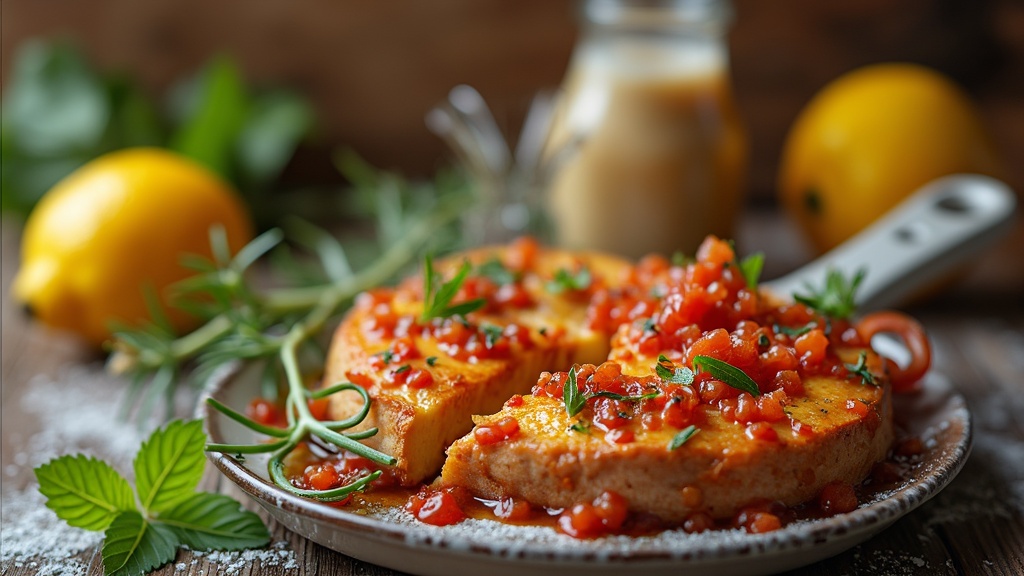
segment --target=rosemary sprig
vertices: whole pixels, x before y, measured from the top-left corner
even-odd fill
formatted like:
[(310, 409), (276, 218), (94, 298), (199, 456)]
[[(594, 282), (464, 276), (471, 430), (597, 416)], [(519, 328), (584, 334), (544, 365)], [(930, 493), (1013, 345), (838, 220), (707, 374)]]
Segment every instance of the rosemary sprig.
[(420, 320), (425, 323), (435, 318), (447, 318), (453, 316), (463, 316), (482, 307), (487, 303), (482, 297), (454, 305), (450, 305), (472, 268), (468, 261), (464, 261), (453, 278), (435, 289), (438, 280), (438, 276), (433, 267), (432, 259), (428, 253), (424, 260), (424, 308)]

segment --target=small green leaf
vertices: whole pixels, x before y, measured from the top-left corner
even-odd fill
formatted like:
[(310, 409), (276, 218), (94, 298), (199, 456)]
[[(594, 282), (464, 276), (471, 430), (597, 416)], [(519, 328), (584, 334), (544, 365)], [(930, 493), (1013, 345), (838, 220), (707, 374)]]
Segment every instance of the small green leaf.
[(867, 367), (866, 363), (867, 351), (861, 351), (856, 364), (843, 364), (851, 374), (861, 377), (862, 384), (871, 385), (877, 385), (878, 383), (877, 378)]
[(773, 330), (777, 333), (785, 334), (791, 337), (798, 337), (817, 327), (817, 322), (810, 322), (802, 327), (789, 327), (776, 324), (773, 325)]
[(425, 323), (435, 318), (444, 318), (454, 316), (463, 316), (482, 307), (486, 304), (486, 300), (481, 298), (476, 299), (453, 306), (449, 306), (451, 300), (455, 297), (472, 268), (468, 261), (464, 261), (455, 276), (449, 281), (443, 284), (434, 293), (434, 287), (437, 282), (437, 275), (434, 269), (431, 257), (427, 254), (424, 265), (424, 308), (420, 321)]
[(314, 116), (309, 104), (295, 93), (280, 90), (255, 97), (236, 141), (239, 175), (246, 183), (261, 186), (277, 179), (293, 155), (296, 148), (312, 127)]
[(177, 536), (181, 543), (195, 550), (213, 549), (222, 550), (237, 550), (265, 546), (269, 540), (269, 534), (261, 519), (254, 513), (241, 508), (238, 502), (226, 495), (206, 493), (197, 493), (172, 508), (161, 513), (158, 518), (159, 522), (170, 527)]
[(809, 294), (793, 294), (793, 300), (809, 307), (830, 318), (846, 319), (852, 316), (856, 309), (856, 291), (866, 275), (866, 270), (862, 268), (857, 271), (849, 281), (840, 271), (832, 269), (827, 272), (824, 288), (817, 290), (808, 285)]
[(633, 403), (655, 398), (660, 395), (660, 392), (655, 391), (641, 395), (629, 396), (623, 395), (608, 391), (598, 391), (589, 397), (604, 397), (619, 401), (629, 402)]
[(568, 375), (563, 387), (563, 399), (567, 415), (571, 417), (576, 415), (582, 410), (586, 403), (586, 399), (581, 393), (578, 386), (577, 377), (577, 369), (575, 365), (568, 371)]
[(129, 483), (115, 470), (104, 462), (81, 455), (73, 456), (68, 455), (52, 460), (34, 470), (42, 494), (47, 498), (46, 505), (71, 526), (97, 531), (106, 529), (121, 511), (135, 510), (135, 499)]
[(501, 261), (496, 258), (492, 258), (483, 264), (479, 265), (476, 270), (477, 274), (489, 279), (499, 286), (515, 283), (518, 279), (518, 275), (507, 269)]
[(726, 362), (709, 356), (698, 355), (694, 357), (693, 362), (694, 367), (703, 372), (708, 372), (715, 378), (723, 382), (732, 387), (748, 393), (755, 397), (759, 396), (760, 392), (757, 385), (745, 372)]
[(431, 356), (426, 358), (426, 363), (431, 367), (435, 366), (439, 358), (435, 356)]
[(658, 362), (655, 366), (655, 370), (658, 376), (663, 380), (669, 383), (688, 385), (692, 385), (694, 377), (693, 373), (689, 368), (683, 367), (675, 367), (671, 360), (663, 355), (659, 355)]
[(202, 476), (205, 459), (204, 455), (205, 435), (202, 429), (202, 422), (198, 420), (187, 422), (176, 420), (159, 430), (155, 431), (140, 449), (134, 461), (137, 491), (144, 510), (151, 512), (160, 512), (169, 508), (192, 495)]
[(484, 324), (479, 328), (485, 333), (485, 344), (488, 349), (492, 348), (503, 335), (504, 331), (502, 327), (491, 324)]
[(179, 543), (173, 531), (168, 527), (147, 522), (137, 511), (126, 511), (119, 514), (105, 531), (105, 540), (102, 550), (104, 571), (107, 576), (140, 576), (173, 560)]
[(747, 285), (750, 290), (757, 290), (759, 278), (763, 268), (764, 260), (764, 254), (759, 252), (748, 256), (738, 263), (738, 267), (742, 274), (745, 280)]
[(569, 428), (570, 431), (583, 434), (590, 434), (590, 426), (584, 422), (574, 422)]
[(560, 294), (567, 291), (579, 291), (589, 288), (593, 279), (588, 267), (584, 266), (574, 273), (569, 272), (566, 268), (561, 268), (557, 271), (554, 278), (546, 284), (546, 289), (549, 293), (556, 294)]
[(685, 443), (697, 433), (701, 430), (696, 427), (697, 426), (691, 425), (682, 430), (674, 436), (668, 445), (668, 450), (673, 451), (677, 449)]

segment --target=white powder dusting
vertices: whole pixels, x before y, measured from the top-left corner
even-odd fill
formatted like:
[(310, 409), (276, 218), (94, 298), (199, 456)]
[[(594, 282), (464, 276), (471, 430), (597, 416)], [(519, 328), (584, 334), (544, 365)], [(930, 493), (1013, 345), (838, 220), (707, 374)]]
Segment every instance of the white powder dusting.
[(71, 527), (59, 520), (53, 512), (45, 507), (43, 496), (33, 487), (24, 491), (5, 493), (0, 514), (2, 541), (0, 548), (0, 562), (4, 566), (31, 567), (41, 576), (78, 576), (86, 574), (88, 565), (72, 557), (99, 544), (102, 539), (102, 534)]
[[(107, 375), (100, 364), (62, 366), (54, 377), (36, 376), (26, 386), (20, 404), (21, 411), (38, 419), (37, 433), (24, 437), (12, 433), (9, 444), (18, 448), (3, 472), (6, 477), (33, 477), (30, 469), (64, 454), (84, 453), (107, 461), (126, 477), (132, 478), (132, 460), (141, 443), (158, 424), (155, 419), (143, 425), (118, 420), (117, 411), (127, 383)], [(88, 565), (74, 556), (100, 546), (103, 534), (68, 526), (45, 506), (45, 499), (38, 491), (38, 485), (33, 481), (27, 486), (9, 489), (8, 482), (4, 485), (0, 510), (0, 559), (5, 571), (10, 567), (29, 568), (41, 576), (82, 576), (88, 573)], [(295, 555), (286, 542), (278, 542), (265, 549), (235, 552), (192, 552), (210, 564), (210, 573), (235, 574), (252, 565), (280, 566), (287, 570), (298, 568)], [(188, 393), (179, 394), (177, 413), (188, 415)], [(175, 571), (184, 572), (189, 567), (182, 562), (175, 565)]]

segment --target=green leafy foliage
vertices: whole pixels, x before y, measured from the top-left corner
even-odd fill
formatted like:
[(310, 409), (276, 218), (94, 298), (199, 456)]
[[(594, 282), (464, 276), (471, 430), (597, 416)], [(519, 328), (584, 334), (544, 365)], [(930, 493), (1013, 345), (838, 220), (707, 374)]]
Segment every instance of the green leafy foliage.
[(193, 549), (241, 549), (261, 546), (267, 542), (267, 530), (257, 515), (239, 509), (238, 503), (230, 497), (223, 494), (195, 493), (172, 508), (160, 513), (159, 521), (173, 529), (181, 543)]
[(755, 382), (744, 372), (740, 369), (728, 363), (713, 357), (701, 355), (696, 355), (693, 360), (694, 367), (701, 371), (710, 373), (715, 379), (719, 380), (732, 387), (748, 393), (755, 397), (759, 396), (760, 392), (756, 382)]
[(839, 319), (848, 319), (856, 312), (856, 291), (866, 275), (866, 269), (860, 269), (849, 279), (840, 271), (833, 269), (828, 271), (824, 286), (820, 289), (816, 289), (811, 286), (807, 286), (808, 294), (793, 294), (794, 300), (807, 306), (830, 318)]
[(563, 386), (563, 400), (566, 412), (571, 417), (575, 416), (584, 408), (586, 401), (586, 397), (580, 391), (577, 380), (577, 369), (574, 365), (568, 372), (567, 378)]
[(878, 385), (878, 381), (874, 374), (869, 370), (866, 363), (867, 353), (866, 351), (861, 351), (855, 364), (843, 364), (852, 375), (859, 376), (863, 385)]
[(91, 159), (117, 149), (139, 146), (166, 146), (202, 163), (234, 183), (258, 209), (268, 184), (277, 180), (299, 143), (309, 134), (313, 124), (312, 107), (295, 93), (280, 89), (256, 91), (247, 87), (237, 66), (227, 57), (216, 57), (194, 77), (182, 81), (170, 91), (169, 106), (157, 106), (130, 76), (97, 72), (72, 43), (35, 40), (23, 44), (15, 55), (4, 95), (0, 125), (0, 179), (3, 187), (2, 210), (27, 214), (41, 196), (62, 178)]
[(744, 278), (749, 289), (753, 291), (757, 289), (764, 262), (764, 253), (754, 253), (746, 257), (742, 260), (738, 262), (737, 266)]
[(69, 525), (90, 530), (103, 530), (123, 511), (135, 509), (135, 499), (130, 485), (120, 474), (106, 463), (99, 460), (81, 455), (68, 455), (53, 460), (35, 469), (40, 491), (47, 499), (46, 505)]
[(664, 382), (687, 385), (692, 385), (694, 378), (692, 370), (683, 366), (677, 367), (665, 355), (659, 355), (658, 362), (655, 366), (656, 373)]
[(144, 510), (148, 512), (161, 512), (192, 495), (201, 478), (205, 459), (202, 449), (197, 450), (196, 446), (203, 447), (205, 439), (201, 420), (186, 422), (178, 420), (155, 432), (142, 445), (133, 463), (136, 476), (136, 487)]
[(105, 574), (109, 576), (133, 576), (145, 574), (173, 560), (179, 543), (170, 527), (148, 521), (138, 511), (123, 511), (106, 530), (102, 556)]
[(556, 273), (553, 279), (546, 284), (546, 289), (549, 293), (556, 294), (560, 294), (567, 291), (576, 291), (585, 290), (590, 287), (592, 280), (590, 269), (584, 266), (580, 268), (575, 272), (571, 272), (564, 268), (560, 268)]
[(46, 505), (70, 525), (96, 531), (106, 531), (102, 551), (104, 568), (106, 575), (135, 576), (145, 574), (173, 560), (179, 545), (184, 544), (194, 549), (222, 549), (233, 550), (263, 546), (269, 541), (269, 534), (257, 515), (241, 509), (237, 501), (225, 495), (195, 492), (205, 461), (203, 457), (205, 438), (200, 421), (175, 421), (153, 433), (143, 444), (135, 460), (138, 493), (143, 509), (137, 509), (135, 497), (128, 482), (106, 463), (82, 456), (62, 456), (35, 469), (41, 492), (47, 499)]
[(701, 430), (694, 425), (690, 425), (682, 430), (674, 436), (668, 445), (668, 450), (673, 451), (679, 448), (684, 444), (698, 432)]
[(421, 322), (428, 322), (436, 318), (445, 318), (453, 316), (463, 316), (482, 307), (486, 304), (486, 300), (482, 298), (473, 299), (456, 305), (450, 305), (471, 270), (471, 266), (468, 261), (464, 261), (453, 278), (437, 288), (437, 284), (440, 279), (434, 269), (430, 254), (425, 256), (424, 267), (424, 308), (421, 318)]
[(498, 258), (493, 258), (476, 267), (476, 274), (489, 279), (499, 286), (515, 283), (519, 279), (517, 275), (504, 266), (504, 265)]

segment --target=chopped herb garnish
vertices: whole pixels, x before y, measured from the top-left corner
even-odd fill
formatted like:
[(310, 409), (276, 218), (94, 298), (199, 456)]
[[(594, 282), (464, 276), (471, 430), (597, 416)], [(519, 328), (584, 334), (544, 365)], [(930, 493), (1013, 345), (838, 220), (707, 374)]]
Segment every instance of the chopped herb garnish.
[(390, 364), (395, 354), (389, 349), (387, 349), (375, 355), (381, 356), (383, 361), (385, 365)]
[(427, 358), (426, 357), (426, 362), (429, 366), (433, 367), (436, 363), (438, 359), (439, 358), (435, 356), (431, 356)]
[(789, 327), (776, 324), (773, 325), (773, 329), (775, 333), (779, 333), (787, 335), (791, 337), (798, 337), (819, 326), (816, 322), (811, 322), (801, 327)]
[(766, 334), (762, 333), (763, 334), (759, 334), (758, 341), (758, 346), (761, 348), (768, 348), (771, 344), (770, 340)]
[(539, 327), (538, 333), (542, 336), (546, 336), (548, 331), (548, 328), (546, 327), (541, 327), (540, 329)]
[(840, 271), (832, 269), (828, 271), (824, 287), (820, 290), (816, 290), (809, 285), (805, 288), (811, 293), (807, 295), (797, 294), (793, 295), (794, 300), (811, 308), (829, 317), (839, 319), (846, 319), (852, 316), (856, 310), (855, 295), (856, 291), (866, 275), (866, 270), (862, 268), (857, 271), (849, 281)]
[(475, 269), (477, 274), (489, 279), (499, 286), (514, 283), (519, 280), (519, 275), (507, 269), (501, 261), (495, 257), (482, 264)]
[(694, 357), (693, 362), (694, 367), (702, 372), (706, 372), (710, 374), (716, 379), (721, 381), (732, 387), (750, 394), (755, 397), (759, 396), (760, 392), (756, 382), (755, 382), (744, 372), (738, 368), (724, 361), (708, 356), (699, 355)]
[(649, 399), (652, 399), (660, 395), (660, 392), (656, 391), (640, 395), (630, 396), (626, 396), (608, 391), (600, 391), (588, 396), (591, 397), (605, 397), (620, 401), (629, 402), (638, 402)]
[(583, 422), (574, 422), (569, 428), (569, 430), (575, 432), (585, 434), (590, 434), (590, 426)]
[(468, 261), (464, 261), (455, 276), (435, 291), (435, 284), (438, 279), (434, 270), (431, 258), (428, 254), (425, 258), (424, 287), (424, 309), (420, 320), (425, 323), (435, 318), (444, 318), (454, 316), (463, 316), (484, 306), (486, 301), (483, 297), (452, 306), (449, 305), (458, 292), (470, 271), (471, 267)]
[(571, 417), (579, 413), (585, 405), (586, 399), (584, 395), (580, 392), (577, 381), (577, 369), (574, 365), (568, 372), (568, 376), (563, 386), (563, 399), (567, 415)]
[(691, 425), (682, 430), (674, 436), (668, 445), (668, 449), (671, 451), (675, 450), (684, 444), (698, 432), (701, 430), (696, 427), (697, 426)]
[(394, 373), (397, 374), (403, 373), (407, 371), (411, 370), (411, 366), (408, 364), (404, 364), (395, 370)]
[(866, 364), (867, 352), (865, 351), (861, 351), (856, 364), (844, 364), (847, 370), (853, 375), (860, 376), (863, 384), (874, 385), (878, 384), (877, 380), (874, 374), (869, 371)]
[(764, 254), (759, 252), (747, 256), (742, 260), (737, 262), (736, 265), (745, 279), (747, 285), (750, 290), (756, 290), (758, 286), (759, 278), (763, 268), (764, 260)]
[(503, 335), (503, 328), (499, 326), (491, 324), (484, 324), (480, 327), (485, 335), (485, 344), (488, 349), (492, 348)]
[(694, 377), (693, 371), (685, 367), (675, 367), (671, 360), (663, 355), (659, 355), (658, 362), (655, 367), (656, 374), (663, 380), (669, 383), (688, 385), (692, 384)]
[(677, 251), (672, 254), (671, 261), (671, 265), (678, 267), (684, 267), (689, 264), (695, 262), (695, 258), (691, 257), (680, 251)]
[(574, 273), (569, 272), (566, 268), (561, 268), (557, 271), (554, 278), (546, 284), (546, 288), (549, 293), (555, 294), (559, 294), (566, 291), (578, 291), (588, 289), (592, 282), (592, 275), (587, 267), (583, 266)]
[(657, 334), (659, 330), (655, 321), (653, 318), (647, 318), (642, 325), (642, 329), (645, 333), (649, 332)]

